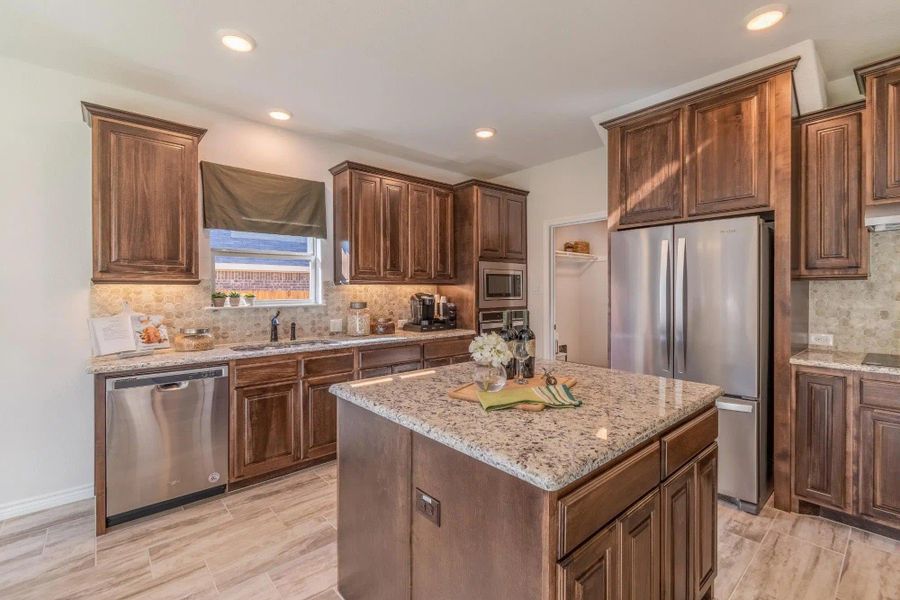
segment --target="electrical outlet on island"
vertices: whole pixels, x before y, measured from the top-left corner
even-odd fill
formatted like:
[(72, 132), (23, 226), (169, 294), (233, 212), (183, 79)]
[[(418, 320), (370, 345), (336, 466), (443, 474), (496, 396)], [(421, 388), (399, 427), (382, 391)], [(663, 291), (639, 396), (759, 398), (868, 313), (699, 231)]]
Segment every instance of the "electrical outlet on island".
[(833, 334), (815, 333), (809, 335), (809, 346), (820, 346), (833, 347)]

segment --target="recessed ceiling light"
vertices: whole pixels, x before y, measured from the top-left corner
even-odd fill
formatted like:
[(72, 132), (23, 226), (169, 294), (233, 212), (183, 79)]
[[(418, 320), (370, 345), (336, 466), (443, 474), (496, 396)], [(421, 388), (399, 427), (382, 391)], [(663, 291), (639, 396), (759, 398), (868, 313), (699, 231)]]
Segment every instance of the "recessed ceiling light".
[(755, 31), (766, 29), (773, 26), (781, 21), (787, 13), (787, 6), (782, 4), (771, 4), (760, 8), (749, 14), (745, 19), (745, 25), (748, 30)]
[(292, 114), (285, 110), (273, 110), (269, 112), (269, 116), (273, 119), (283, 121), (289, 120), (292, 116)]
[(486, 128), (479, 128), (475, 130), (475, 134), (477, 138), (483, 139), (487, 139), (491, 138), (496, 134), (496, 130), (492, 128)]
[(234, 51), (243, 53), (252, 51), (256, 47), (256, 43), (254, 39), (248, 35), (238, 31), (232, 30), (220, 30), (218, 33), (224, 46)]

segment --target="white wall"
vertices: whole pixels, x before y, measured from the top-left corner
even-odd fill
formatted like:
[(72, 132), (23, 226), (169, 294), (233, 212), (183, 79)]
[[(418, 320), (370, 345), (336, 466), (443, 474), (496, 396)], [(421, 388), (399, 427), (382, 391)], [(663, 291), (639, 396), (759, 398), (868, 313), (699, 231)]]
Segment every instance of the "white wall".
[(549, 285), (549, 264), (551, 253), (550, 225), (562, 223), (567, 219), (574, 220), (587, 215), (605, 215), (607, 210), (607, 154), (605, 146), (589, 151), (533, 167), (496, 179), (497, 182), (529, 190), (527, 207), (528, 225), (528, 305), (532, 315), (532, 328), (537, 336), (539, 356), (549, 357), (547, 339), (548, 333), (549, 309), (547, 292)]
[[(90, 354), (86, 324), (91, 272), (91, 189), (90, 130), (82, 121), (79, 101), (85, 100), (209, 129), (200, 146), (200, 159), (326, 182), (330, 213), (332, 177), (326, 169), (348, 158), (453, 183), (467, 177), (356, 148), (300, 136), (276, 127), (255, 123), (101, 82), (0, 58), (0, 80), (4, 83), (0, 101), (0, 130), (4, 131), (0, 154), (0, 262), (0, 462), (0, 517), (92, 495), (93, 410), (91, 377), (83, 373)], [(326, 251), (325, 274), (330, 273), (330, 252)]]

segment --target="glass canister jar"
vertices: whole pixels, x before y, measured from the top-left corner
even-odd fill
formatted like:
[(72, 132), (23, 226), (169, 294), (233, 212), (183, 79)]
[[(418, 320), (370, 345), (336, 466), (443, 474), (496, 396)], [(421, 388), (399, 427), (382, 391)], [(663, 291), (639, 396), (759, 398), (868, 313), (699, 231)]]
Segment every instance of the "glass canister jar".
[(214, 339), (209, 328), (183, 328), (176, 335), (174, 341), (175, 350), (179, 352), (184, 352), (210, 350), (214, 348)]
[(364, 336), (370, 334), (370, 316), (368, 311), (366, 302), (356, 301), (350, 303), (350, 309), (347, 316), (347, 334), (351, 336)]

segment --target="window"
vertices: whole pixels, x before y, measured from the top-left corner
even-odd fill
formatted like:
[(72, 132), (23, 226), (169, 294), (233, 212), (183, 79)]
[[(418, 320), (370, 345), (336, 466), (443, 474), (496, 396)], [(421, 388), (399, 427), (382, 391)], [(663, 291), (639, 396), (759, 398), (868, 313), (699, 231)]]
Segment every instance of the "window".
[(256, 304), (303, 303), (315, 303), (319, 301), (320, 260), (318, 254), (318, 242), (316, 238), (212, 229), (210, 233), (210, 244), (213, 256), (215, 279), (215, 290), (221, 292), (238, 292), (243, 295), (253, 293)]

